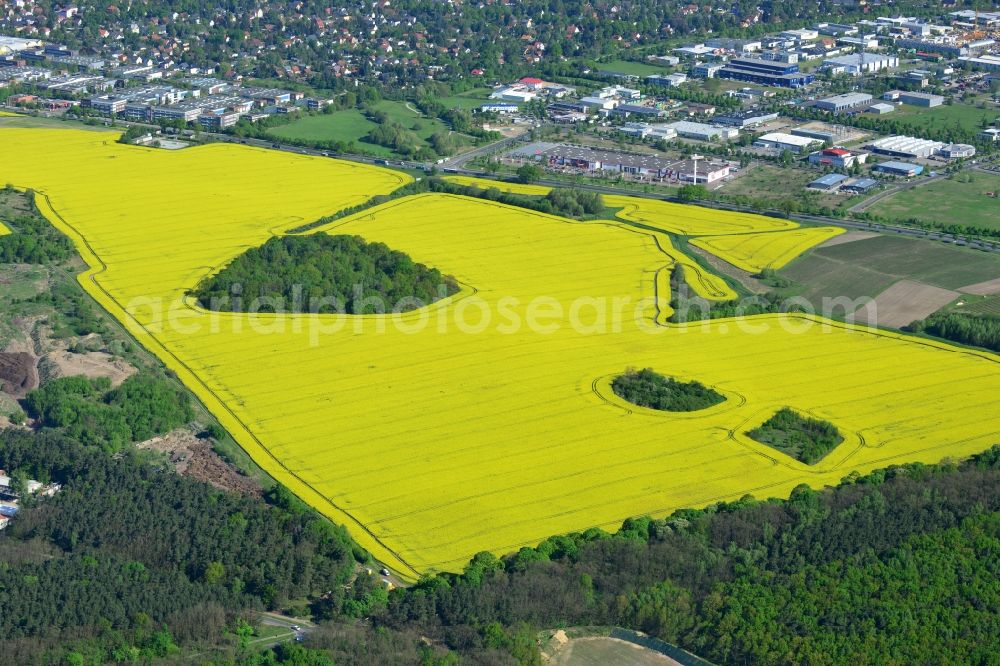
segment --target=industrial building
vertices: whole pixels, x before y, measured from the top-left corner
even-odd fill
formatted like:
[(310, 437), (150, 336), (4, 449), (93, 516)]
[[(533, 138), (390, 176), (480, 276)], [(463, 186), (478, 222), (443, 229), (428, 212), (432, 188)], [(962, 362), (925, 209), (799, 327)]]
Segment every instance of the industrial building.
[(871, 149), (879, 154), (896, 157), (923, 158), (929, 157), (945, 146), (945, 143), (906, 136), (896, 135), (877, 140), (870, 144)]
[(871, 171), (896, 176), (910, 177), (918, 175), (923, 172), (923, 166), (910, 163), (895, 161), (888, 161), (874, 166)]
[(507, 102), (494, 102), (481, 105), (480, 111), (486, 113), (490, 113), (490, 112), (504, 115), (517, 113), (519, 109), (518, 105)]
[(862, 194), (866, 193), (880, 185), (878, 180), (867, 178), (862, 178), (840, 186), (840, 190), (843, 191), (855, 194)]
[(928, 108), (936, 107), (942, 105), (945, 100), (944, 96), (925, 93), (894, 90), (883, 94), (882, 99), (888, 101), (897, 101), (901, 103)]
[(667, 87), (677, 86), (687, 81), (687, 75), (682, 73), (673, 73), (675, 74), (663, 75), (653, 75), (647, 76), (645, 80), (648, 85), (657, 85)]
[(778, 132), (773, 132), (758, 137), (754, 142), (753, 146), (768, 148), (780, 151), (788, 150), (794, 153), (800, 153), (806, 150), (817, 142), (815, 139)]
[(569, 167), (594, 172), (609, 172), (644, 176), (656, 179), (662, 179), (711, 184), (729, 175), (730, 165), (724, 162), (718, 162), (682, 160), (678, 161), (647, 155), (641, 155), (555, 144), (549, 144), (531, 157), (544, 163), (550, 167)]
[(718, 116), (715, 119), (718, 124), (735, 127), (742, 129), (759, 126), (776, 119), (779, 117), (779, 113), (766, 111), (758, 109), (747, 109)]
[(943, 157), (951, 159), (964, 158), (969, 158), (975, 156), (976, 152), (976, 148), (974, 146), (966, 144), (947, 144), (937, 151), (937, 154)]
[(642, 105), (638, 104), (621, 104), (610, 113), (614, 116), (628, 117), (634, 115), (653, 119), (658, 118), (662, 118), (666, 116), (666, 111), (655, 106)]
[(672, 129), (681, 137), (705, 141), (711, 141), (719, 139), (725, 140), (735, 138), (739, 135), (738, 129), (717, 125), (701, 123), (689, 121), (679, 121), (665, 126)]
[(855, 93), (857, 92), (837, 95), (816, 101), (813, 107), (826, 111), (837, 113), (869, 105), (873, 100), (872, 95), (865, 93)]
[(762, 48), (762, 44), (760, 40), (747, 40), (732, 38), (713, 38), (705, 41), (705, 46), (715, 49), (720, 49), (728, 51), (747, 53), (758, 51)]
[(778, 87), (797, 88), (807, 85), (815, 80), (814, 75), (800, 72), (797, 64), (778, 62), (753, 58), (742, 58), (732, 60), (718, 72), (717, 76), (721, 78)]
[(848, 176), (842, 174), (832, 173), (818, 178), (807, 185), (808, 188), (830, 191), (836, 190), (844, 181), (848, 179)]
[(834, 168), (851, 168), (855, 163), (864, 164), (870, 154), (862, 152), (853, 152), (844, 148), (838, 147), (833, 147), (818, 151), (809, 155), (808, 160), (811, 163)]
[(718, 63), (697, 63), (691, 69), (691, 76), (698, 78), (714, 78), (724, 66), (724, 64)]
[(834, 73), (843, 73), (854, 76), (881, 71), (899, 66), (899, 60), (896, 56), (865, 52), (855, 54), (836, 57), (824, 60), (823, 67)]
[(635, 136), (643, 139), (647, 138), (669, 140), (677, 137), (677, 132), (671, 127), (664, 125), (651, 125), (647, 123), (639, 122), (627, 122), (618, 129), (620, 131), (631, 136)]
[(1000, 56), (988, 54), (976, 57), (965, 57), (959, 58), (959, 62), (968, 64), (977, 69), (988, 71), (995, 71), (1000, 72)]
[(983, 141), (994, 142), (1000, 142), (1000, 128), (988, 128), (981, 131), (977, 136), (977, 138)]
[(609, 111), (619, 105), (618, 99), (608, 97), (590, 96), (580, 98), (579, 103), (588, 108), (596, 110), (605, 110)]
[(866, 110), (866, 112), (875, 114), (882, 115), (893, 112), (896, 109), (893, 105), (885, 103), (876, 103), (869, 106)]

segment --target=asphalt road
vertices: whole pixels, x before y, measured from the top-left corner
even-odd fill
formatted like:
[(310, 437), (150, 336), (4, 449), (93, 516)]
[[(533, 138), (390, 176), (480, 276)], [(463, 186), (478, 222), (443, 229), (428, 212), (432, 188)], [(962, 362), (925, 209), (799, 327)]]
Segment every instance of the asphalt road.
[[(271, 647), (290, 640), (294, 640), (298, 636), (303, 636), (316, 629), (316, 625), (310, 621), (270, 612), (260, 612), (259, 617), (260, 625), (278, 627), (288, 631), (248, 641), (252, 645), (263, 647)], [(297, 630), (292, 628), (296, 626), (301, 627)]]

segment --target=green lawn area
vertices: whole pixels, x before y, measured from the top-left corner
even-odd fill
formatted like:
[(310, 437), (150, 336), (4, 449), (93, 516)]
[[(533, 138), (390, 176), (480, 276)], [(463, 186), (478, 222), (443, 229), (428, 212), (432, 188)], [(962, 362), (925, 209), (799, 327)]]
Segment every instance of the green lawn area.
[(484, 87), (469, 90), (447, 97), (439, 98), (438, 101), (449, 108), (459, 108), (471, 110), (477, 109), (484, 103), (488, 101), (492, 90)]
[[(348, 109), (331, 113), (304, 117), (286, 125), (272, 129), (270, 133), (277, 138), (326, 141), (353, 141), (368, 152), (381, 156), (393, 156), (394, 152), (385, 147), (361, 141), (376, 125), (365, 117), (361, 111), (356, 109)], [(425, 142), (436, 132), (449, 132), (448, 126), (439, 119), (423, 117), (418, 110), (409, 103), (399, 101), (383, 100), (375, 104), (374, 108), (387, 114), (390, 120), (398, 123)]]
[(984, 117), (992, 125), (1000, 116), (1000, 111), (993, 109), (982, 109), (970, 104), (956, 103), (952, 105), (946, 104), (932, 108), (926, 108), (908, 105), (899, 105), (895, 111), (885, 116), (886, 119), (898, 121), (916, 130), (936, 129), (941, 130), (953, 129), (957, 126), (963, 131), (969, 133), (978, 132), (983, 126)]
[[(360, 144), (362, 139), (376, 125), (363, 116), (361, 111), (354, 109), (348, 109), (331, 113), (303, 117), (289, 124), (272, 129), (270, 133), (278, 138), (289, 139), (329, 141), (353, 141)], [(364, 142), (364, 148), (376, 154), (388, 156), (393, 153), (388, 148)]]
[(899, 192), (873, 205), (870, 210), (875, 213), (895, 219), (905, 220), (914, 218), (943, 223), (957, 223), (970, 226), (1000, 229), (1000, 199), (986, 196), (988, 192), (1000, 193), (1000, 174), (967, 171), (957, 175)]
[(411, 103), (399, 101), (383, 100), (374, 105), (375, 109), (386, 113), (391, 120), (410, 130), (420, 138), (425, 140), (438, 131), (448, 133), (449, 127), (439, 119), (424, 117)]
[(622, 60), (616, 60), (605, 63), (598, 63), (594, 71), (605, 71), (638, 76), (642, 77), (655, 74), (665, 74), (670, 69), (665, 66)]

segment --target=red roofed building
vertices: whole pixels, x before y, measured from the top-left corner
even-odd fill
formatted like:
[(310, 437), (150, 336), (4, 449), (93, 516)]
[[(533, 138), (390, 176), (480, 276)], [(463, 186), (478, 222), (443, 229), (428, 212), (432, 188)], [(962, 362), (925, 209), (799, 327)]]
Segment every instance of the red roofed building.
[(545, 82), (541, 79), (529, 77), (523, 77), (519, 82), (527, 86), (531, 90), (544, 86)]
[(864, 164), (869, 154), (861, 152), (856, 153), (840, 147), (834, 147), (832, 148), (827, 148), (809, 155), (809, 162), (815, 164), (837, 168), (850, 168), (856, 163)]

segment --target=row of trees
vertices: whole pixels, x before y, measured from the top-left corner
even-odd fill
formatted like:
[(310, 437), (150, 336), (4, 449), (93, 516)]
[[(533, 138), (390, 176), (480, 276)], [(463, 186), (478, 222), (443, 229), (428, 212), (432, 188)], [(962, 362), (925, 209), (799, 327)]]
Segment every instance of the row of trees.
[(819, 491), (799, 486), (787, 501), (745, 499), (700, 510), (682, 510), (665, 519), (638, 518), (626, 521), (614, 536), (595, 529), (553, 538), (500, 559), (484, 553), (474, 558), (462, 576), (438, 576), (390, 598), (388, 610), (375, 621), (393, 628), (414, 627), (454, 648), (484, 641), (478, 628), (497, 622), (510, 629), (524, 623), (537, 628), (580, 625), (618, 625), (641, 630), (719, 663), (915, 663), (931, 655), (952, 663), (986, 663), (999, 647), (997, 615), (990, 610), (1000, 601), (993, 551), (1000, 545), (1000, 446), (958, 466), (914, 464), (847, 478), (838, 488)]

